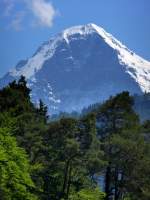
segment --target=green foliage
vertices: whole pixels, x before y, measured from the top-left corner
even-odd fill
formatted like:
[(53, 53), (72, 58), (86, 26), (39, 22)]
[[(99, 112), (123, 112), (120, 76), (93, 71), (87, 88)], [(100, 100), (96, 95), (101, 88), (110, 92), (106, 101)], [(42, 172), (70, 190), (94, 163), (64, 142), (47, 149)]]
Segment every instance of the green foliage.
[(96, 136), (95, 115), (90, 114), (80, 119), (76, 119), (69, 117), (64, 117), (54, 122), (47, 123), (47, 108), (40, 99), (39, 108), (35, 108), (30, 101), (29, 90), (26, 86), (26, 82), (23, 76), (19, 81), (10, 83), (9, 86), (0, 91), (0, 109), (1, 107), (0, 121), (1, 127), (9, 129), (11, 137), (16, 137), (18, 145), (24, 148), (28, 155), (31, 167), (30, 174), (35, 185), (35, 190), (40, 199), (58, 199), (63, 198), (68, 199), (69, 195), (74, 191), (78, 191), (82, 188), (89, 186), (95, 186), (97, 183), (95, 177), (99, 175), (104, 165), (102, 158), (103, 154), (101, 150), (100, 143)]
[(122, 133), (122, 135), (116, 135), (111, 138), (111, 146), (113, 150), (113, 153), (111, 158), (113, 165), (117, 166), (118, 171), (120, 171), (120, 175), (123, 177), (117, 182), (118, 186), (118, 190), (123, 190), (129, 193), (133, 200), (138, 198), (143, 199), (149, 199), (150, 197), (150, 178), (146, 175), (150, 173), (150, 157), (149, 144), (145, 144), (144, 137), (136, 130), (127, 130)]
[(24, 77), (20, 77), (22, 78), (20, 79), (17, 84), (16, 81), (13, 82), (8, 85), (7, 87), (0, 90), (0, 112), (9, 112), (12, 116), (16, 116), (27, 111), (31, 111), (33, 108), (33, 106), (31, 102), (30, 103), (30, 98), (29, 94), (30, 90), (26, 87), (26, 82), (24, 79)]
[(31, 179), (30, 174), (30, 166), (27, 157), (24, 150), (21, 148), (17, 146), (15, 138), (11, 136), (10, 135), (9, 130), (0, 128), (0, 195), (3, 200), (16, 199), (21, 200), (19, 199), (25, 200), (38, 199), (30, 192), (34, 187), (34, 185)]
[[(138, 117), (133, 108), (133, 99), (128, 92), (123, 92), (109, 99), (101, 105), (97, 103), (91, 110), (94, 112), (87, 112), (80, 117), (77, 114), (74, 118), (67, 114), (60, 115), (57, 120), (48, 122), (47, 108), (40, 99), (39, 106), (35, 107), (30, 100), (30, 91), (27, 87), (25, 78), (22, 76), (18, 82), (14, 81), (5, 88), (0, 91), (0, 199), (5, 200), (30, 200), (34, 199), (47, 200), (58, 200), (62, 199), (67, 200), (107, 200), (111, 198), (118, 200), (137, 199), (146, 200), (150, 199), (150, 177), (147, 175), (150, 174), (150, 121), (147, 121), (141, 125)], [(105, 173), (105, 188), (106, 196), (99, 189), (97, 178)]]
[[(149, 170), (150, 163), (149, 144), (147, 139), (146, 141), (146, 135), (142, 133), (139, 122), (137, 114), (133, 110), (133, 98), (129, 96), (129, 92), (124, 92), (114, 97), (112, 97), (101, 106), (97, 114), (97, 118), (99, 125), (98, 129), (100, 138), (103, 143), (103, 149), (105, 153), (105, 157), (108, 162), (106, 169), (105, 180), (106, 180), (105, 185), (106, 199), (110, 199), (110, 196), (114, 196), (115, 200), (123, 199), (127, 195), (131, 196), (131, 199), (149, 199), (150, 183), (150, 179), (146, 175), (150, 173)], [(148, 124), (144, 126), (147, 127), (146, 130), (144, 128), (145, 134), (148, 127)]]
[(48, 161), (47, 166), (47, 170), (46, 177), (44, 177), (45, 181), (45, 189), (47, 193), (51, 194), (52, 199), (63, 198), (67, 199), (71, 191), (78, 191), (82, 187), (88, 184), (88, 185), (97, 184), (94, 180), (94, 175), (98, 174), (101, 170), (103, 165), (101, 158), (102, 153), (100, 149), (100, 145), (99, 141), (96, 136), (95, 121), (95, 116), (89, 115), (80, 120), (69, 118), (63, 118), (60, 120), (49, 124), (49, 128), (47, 132), (45, 142), (46, 140), (47, 152), (47, 156), (46, 160)]
[(70, 196), (69, 199), (70, 200), (104, 200), (105, 198), (105, 194), (99, 190), (99, 188), (94, 189), (94, 188), (92, 189), (83, 189), (79, 191), (79, 192), (75, 194)]
[(100, 127), (99, 133), (101, 137), (108, 137), (112, 134), (114, 134), (119, 131), (120, 131), (125, 128), (129, 128), (135, 126), (139, 124), (139, 119), (136, 113), (134, 112), (133, 107), (134, 100), (133, 99), (129, 94), (129, 92), (123, 92), (113, 97), (112, 97), (103, 104), (97, 111), (97, 122), (99, 123)]

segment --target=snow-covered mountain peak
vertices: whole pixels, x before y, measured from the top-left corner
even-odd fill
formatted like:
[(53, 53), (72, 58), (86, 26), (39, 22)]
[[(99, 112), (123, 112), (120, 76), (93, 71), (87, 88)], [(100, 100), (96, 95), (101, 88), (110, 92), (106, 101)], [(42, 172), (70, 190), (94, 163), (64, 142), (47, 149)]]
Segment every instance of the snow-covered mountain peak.
[(92, 23), (86, 25), (74, 26), (63, 31), (55, 36), (51, 37), (48, 41), (42, 44), (31, 58), (19, 62), (15, 68), (4, 76), (0, 81), (0, 88), (6, 85), (11, 81), (18, 78), (22, 75), (26, 76), (29, 86), (32, 91), (31, 95), (33, 102), (38, 102), (41, 98), (49, 108), (49, 112), (80, 110), (87, 105), (106, 99), (108, 97), (124, 90), (128, 90), (133, 94), (135, 93), (150, 92), (150, 62), (137, 55), (132, 51), (130, 50), (113, 36), (105, 31), (104, 29)]
[(74, 34), (87, 35), (97, 31), (95, 28), (97, 26), (93, 24), (88, 24), (86, 25), (74, 26), (65, 30), (59, 34), (58, 34), (54, 37), (50, 38), (50, 40), (42, 45), (34, 55), (30, 58), (27, 61), (22, 67), (18, 68), (14, 68), (14, 69), (10, 71), (10, 74), (15, 77), (19, 77), (17, 76), (23, 75), (28, 79), (34, 79), (34, 77), (35, 73), (41, 69), (44, 62), (49, 59), (53, 56), (57, 47), (58, 43), (64, 40), (69, 44), (70, 36), (73, 36)]
[(108, 33), (102, 28), (94, 24), (90, 24), (104, 40), (108, 45), (118, 52), (118, 58), (121, 64), (126, 65), (126, 72), (130, 74), (140, 86), (142, 91), (145, 92), (150, 92), (150, 62), (137, 55), (132, 51), (130, 50), (124, 45), (110, 34)]
[(76, 34), (84, 35), (95, 32), (97, 30), (94, 28), (94, 24), (90, 23), (91, 24), (84, 25), (80, 25), (71, 27), (67, 29), (66, 29), (62, 32), (64, 36), (70, 36)]
[(62, 37), (67, 40), (68, 40), (70, 36), (77, 35), (75, 34), (84, 35), (82, 36), (94, 33), (96, 33), (104, 39), (111, 47), (115, 48), (117, 46), (121, 47), (119, 48), (123, 48), (127, 49), (128, 48), (121, 43), (121, 42), (116, 39), (110, 34), (105, 31), (102, 27), (98, 26), (97, 25), (93, 23), (88, 23), (90, 24), (84, 25), (74, 26), (64, 30), (60, 35)]
[(22, 75), (26, 76), (27, 79), (33, 79), (34, 81), (34, 76), (36, 72), (40, 70), (45, 62), (47, 60), (53, 57), (54, 54), (59, 43), (65, 40), (68, 45), (74, 36), (77, 40), (78, 40), (80, 36), (85, 37), (85, 39), (87, 35), (95, 33), (99, 35), (104, 41), (106, 43), (113, 49), (117, 52), (118, 58), (120, 62), (121, 63), (126, 66), (126, 72), (130, 74), (140, 86), (143, 92), (150, 92), (150, 87), (149, 83), (150, 77), (150, 62), (147, 61), (134, 53), (130, 50), (124, 45), (110, 34), (108, 33), (102, 28), (92, 23), (86, 25), (74, 26), (65, 30), (59, 34), (52, 38), (47, 42), (42, 45), (36, 53), (36, 54), (29, 59), (27, 61), (24, 65), (19, 68), (16, 68), (11, 71), (10, 74), (15, 77)]

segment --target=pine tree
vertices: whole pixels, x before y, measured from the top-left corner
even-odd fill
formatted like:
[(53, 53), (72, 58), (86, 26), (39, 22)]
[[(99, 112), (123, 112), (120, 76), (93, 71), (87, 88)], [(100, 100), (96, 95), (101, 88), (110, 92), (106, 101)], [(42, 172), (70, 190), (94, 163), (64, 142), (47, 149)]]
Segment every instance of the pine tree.
[[(98, 129), (99, 136), (104, 143), (104, 149), (105, 153), (108, 163), (108, 165), (106, 169), (105, 180), (105, 184), (106, 200), (109, 200), (110, 196), (115, 195), (115, 200), (119, 199), (117, 197), (117, 189), (118, 191), (117, 184), (117, 178), (119, 173), (118, 168), (117, 166), (113, 166), (112, 159), (113, 150), (111, 146), (111, 137), (116, 134), (121, 133), (122, 130), (136, 126), (139, 122), (138, 116), (135, 113), (133, 109), (133, 99), (129, 94), (128, 92), (123, 92), (113, 97), (112, 97), (108, 100), (101, 106), (100, 107), (97, 112), (97, 124), (99, 128)], [(115, 192), (115, 194), (113, 194), (113, 189)]]

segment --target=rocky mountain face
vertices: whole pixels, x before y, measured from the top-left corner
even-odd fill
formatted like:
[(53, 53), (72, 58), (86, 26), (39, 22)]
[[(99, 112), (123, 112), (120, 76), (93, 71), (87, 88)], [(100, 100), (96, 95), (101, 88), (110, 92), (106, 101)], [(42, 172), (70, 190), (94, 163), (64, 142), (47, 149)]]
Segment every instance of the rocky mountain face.
[(102, 101), (109, 97), (124, 90), (128, 90), (133, 94), (141, 94), (145, 92), (150, 92), (150, 63), (134, 53), (102, 28), (94, 24), (86, 24), (88, 25), (72, 27), (65, 30), (40, 46), (40, 47), (32, 57), (26, 60), (18, 62), (17, 66), (0, 79), (0, 88), (6, 85), (11, 81), (19, 78), (22, 74), (26, 77), (29, 86), (32, 90), (31, 96), (34, 103), (38, 103), (41, 98), (49, 109), (49, 113), (57, 113), (61, 111), (69, 112), (76, 111), (80, 111), (82, 108), (94, 103)]

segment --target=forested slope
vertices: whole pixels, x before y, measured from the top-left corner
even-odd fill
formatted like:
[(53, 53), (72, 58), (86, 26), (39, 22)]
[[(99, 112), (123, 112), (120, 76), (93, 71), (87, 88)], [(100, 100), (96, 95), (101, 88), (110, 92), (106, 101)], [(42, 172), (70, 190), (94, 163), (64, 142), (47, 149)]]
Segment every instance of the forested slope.
[[(45, 200), (58, 200), (62, 199), (77, 200), (98, 200), (114, 198), (116, 200), (128, 199), (133, 200), (146, 200), (150, 199), (150, 143), (149, 145), (150, 124), (149, 120), (140, 125), (139, 118), (133, 109), (134, 101), (128, 92), (123, 92), (111, 98), (98, 107), (92, 112), (78, 118), (69, 117), (61, 117), (61, 119), (54, 121), (49, 120), (47, 113), (47, 107), (39, 99), (39, 106), (35, 108), (30, 99), (30, 91), (27, 87), (25, 78), (21, 77), (18, 82), (14, 81), (4, 88), (0, 90), (0, 200), (30, 200), (34, 199)], [(98, 181), (100, 176), (104, 176), (104, 193), (103, 193)]]

